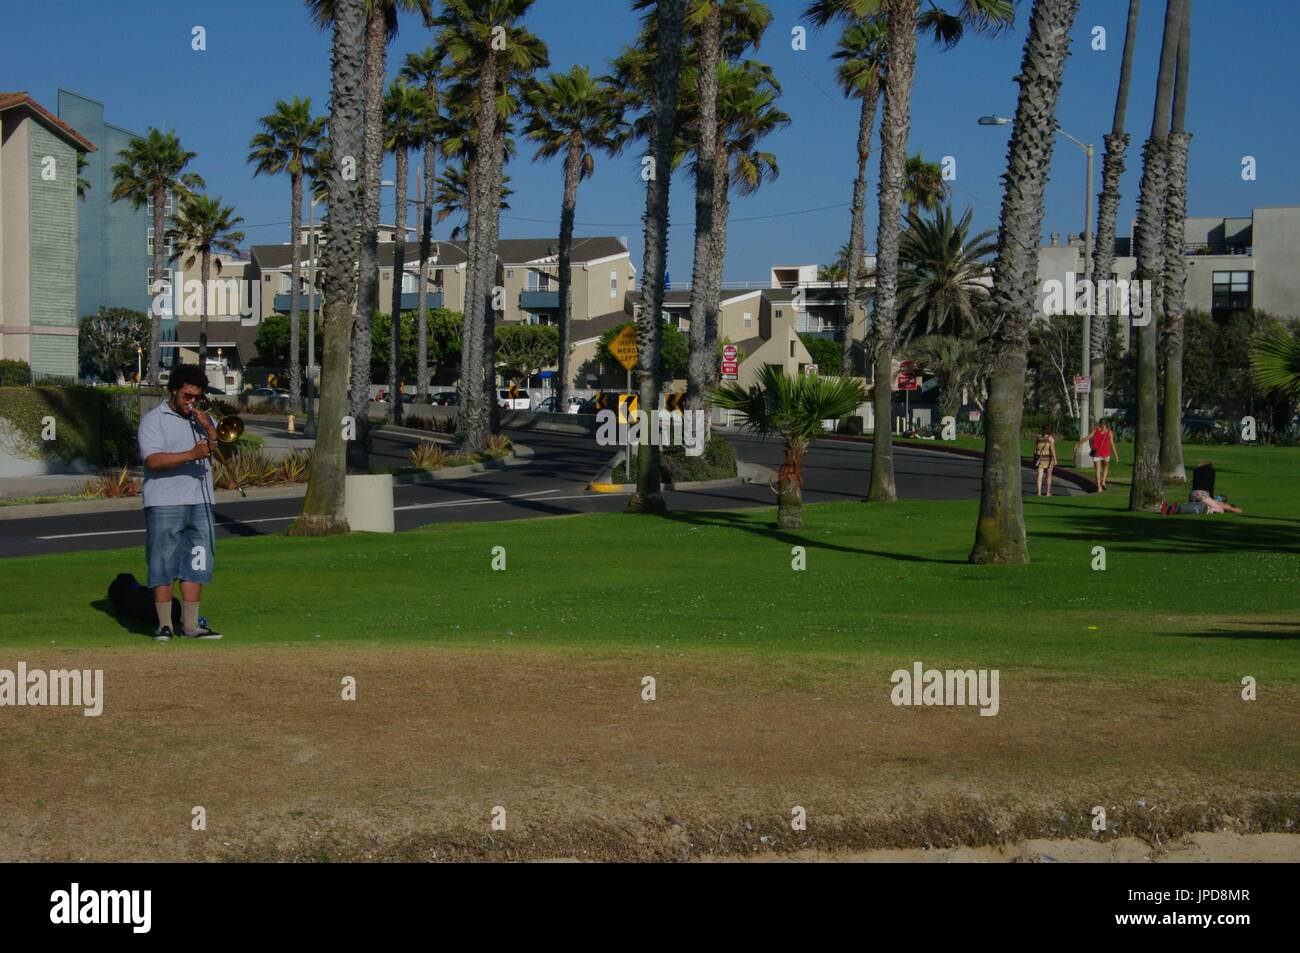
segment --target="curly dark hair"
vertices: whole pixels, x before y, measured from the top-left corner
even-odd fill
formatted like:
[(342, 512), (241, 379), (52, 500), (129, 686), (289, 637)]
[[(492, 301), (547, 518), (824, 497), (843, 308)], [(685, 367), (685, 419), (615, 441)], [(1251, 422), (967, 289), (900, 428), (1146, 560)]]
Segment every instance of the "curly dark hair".
[(206, 392), (209, 382), (203, 370), (197, 364), (184, 364), (172, 370), (169, 377), (168, 386), (170, 392), (175, 393), (183, 386), (188, 385), (198, 387), (201, 392)]

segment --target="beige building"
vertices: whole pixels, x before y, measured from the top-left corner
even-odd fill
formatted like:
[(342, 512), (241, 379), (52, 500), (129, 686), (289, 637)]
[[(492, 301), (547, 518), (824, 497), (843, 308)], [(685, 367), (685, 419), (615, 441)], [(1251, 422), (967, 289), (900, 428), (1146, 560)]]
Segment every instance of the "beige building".
[(95, 151), (95, 145), (22, 92), (0, 93), (0, 358), (27, 361), (34, 376), (78, 377), (77, 251), (78, 237), (77, 156)]

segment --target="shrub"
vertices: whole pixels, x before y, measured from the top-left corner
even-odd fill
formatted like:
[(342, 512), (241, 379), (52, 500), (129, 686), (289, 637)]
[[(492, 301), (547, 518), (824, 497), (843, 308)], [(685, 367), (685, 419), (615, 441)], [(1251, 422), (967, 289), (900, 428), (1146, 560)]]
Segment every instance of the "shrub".
[[(662, 448), (660, 457), (662, 482), (672, 484), (730, 478), (737, 476), (737, 460), (734, 446), (723, 437), (712, 433), (702, 454), (698, 456), (687, 456), (684, 447), (678, 446)], [(629, 472), (627, 459), (615, 469), (612, 480), (617, 483), (636, 483), (636, 474), (634, 469)], [(647, 448), (638, 448), (641, 452)]]
[(7, 387), (22, 387), (29, 386), (32, 382), (31, 370), (29, 365), (26, 361), (11, 359), (0, 359), (0, 386)]
[(294, 484), (305, 482), (309, 474), (312, 454), (311, 450), (293, 450), (280, 461), (280, 477), (282, 482)]
[(455, 433), (456, 425), (454, 416), (447, 418), (411, 416), (404, 418), (404, 426), (414, 429), (426, 430), (432, 432), (450, 435)]
[(508, 437), (502, 434), (494, 434), (489, 436), (485, 442), (485, 447), (484, 456), (490, 459), (500, 459), (510, 455), (512, 444)]
[(219, 489), (233, 490), (237, 486), (247, 487), (276, 485), (282, 482), (280, 462), (271, 458), (261, 449), (250, 447), (239, 448), (237, 445), (227, 458), (218, 457), (214, 472), (214, 483)]
[(447, 465), (448, 454), (442, 446), (431, 441), (423, 441), (409, 451), (409, 457), (413, 466), (422, 469), (438, 469)]
[(139, 496), (141, 489), (141, 481), (133, 478), (128, 467), (123, 466), (119, 469), (100, 474), (90, 479), (82, 487), (82, 496), (98, 498), (122, 498)]

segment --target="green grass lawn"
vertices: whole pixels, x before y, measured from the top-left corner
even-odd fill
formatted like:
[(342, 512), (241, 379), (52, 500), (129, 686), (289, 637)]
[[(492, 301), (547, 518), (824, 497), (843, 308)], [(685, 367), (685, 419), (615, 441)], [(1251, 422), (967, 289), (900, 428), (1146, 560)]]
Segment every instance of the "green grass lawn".
[[(1032, 498), (1024, 503), (1033, 562), (1016, 568), (967, 565), (977, 510), (975, 502), (834, 503), (807, 507), (804, 531), (776, 532), (773, 509), (672, 514), (666, 518), (612, 514), (502, 523), (448, 524), (392, 536), (362, 534), (319, 540), (272, 537), (224, 540), (218, 545), (216, 583), (205, 596), (204, 611), (228, 638), (212, 648), (228, 652), (241, 646), (352, 641), (368, 644), (430, 642), (639, 650), (685, 648), (740, 649), (755, 653), (850, 653), (892, 668), (918, 658), (929, 664), (1036, 669), (1044, 677), (1077, 675), (1114, 683), (1148, 678), (1238, 680), (1243, 674), (1300, 684), (1300, 449), (1214, 447), (1193, 449), (1217, 463), (1220, 491), (1247, 509), (1246, 516), (1169, 517), (1126, 512), (1127, 487), (1115, 486), (1104, 496)], [(132, 571), (143, 579), (143, 550), (139, 549), (4, 560), (0, 646), (21, 647), (154, 646), (130, 634), (104, 610), (104, 590), (117, 572)], [(792, 571), (792, 546), (806, 547), (807, 570)], [(1092, 571), (1093, 546), (1105, 546), (1107, 570)], [(507, 570), (490, 569), (495, 546), (506, 547)]]

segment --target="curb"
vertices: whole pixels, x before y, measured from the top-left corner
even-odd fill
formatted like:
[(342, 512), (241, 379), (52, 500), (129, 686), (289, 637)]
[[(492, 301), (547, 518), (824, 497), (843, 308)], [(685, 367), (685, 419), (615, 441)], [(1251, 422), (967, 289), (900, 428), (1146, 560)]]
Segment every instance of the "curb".
[[(135, 510), (143, 510), (142, 497), (136, 496), (116, 499), (90, 499), (78, 502), (72, 501), (61, 503), (20, 505), (0, 507), (0, 521)], [(305, 483), (283, 486), (246, 488), (247, 498), (241, 497), (237, 491), (218, 490), (214, 494), (213, 505), (250, 501), (300, 498), (305, 495), (307, 485)]]
[[(752, 484), (768, 484), (777, 475), (770, 468), (737, 460), (737, 477), (700, 481), (692, 481), (675, 484), (662, 484), (662, 489), (676, 491), (689, 491)], [(627, 493), (636, 492), (637, 484), (619, 484), (610, 482), (613, 470), (621, 463), (626, 455), (626, 449), (620, 449), (587, 486), (588, 491), (600, 493)]]
[[(920, 445), (910, 442), (895, 441), (892, 445), (923, 452), (927, 451), (942, 454), (961, 456), (974, 459), (983, 459), (984, 455), (982, 451), (964, 447), (946, 446), (935, 440), (936, 446)], [(1096, 492), (1096, 483), (1091, 479), (1071, 469), (1058, 465), (1054, 470), (1054, 476), (1073, 484), (1090, 493)], [(843, 442), (872, 443), (871, 438), (832, 434), (828, 434), (814, 439)], [(1033, 459), (1029, 457), (1020, 457), (1022, 469), (1034, 470)]]
[(394, 486), (421, 485), (430, 485), (437, 482), (467, 478), (482, 473), (531, 464), (535, 452), (525, 445), (513, 444), (511, 457), (500, 460), (494, 460), (457, 467), (392, 474)]

